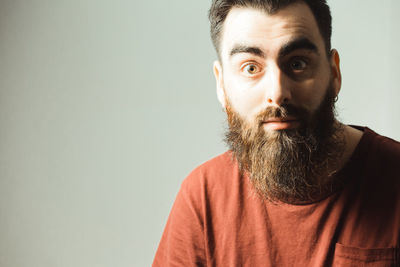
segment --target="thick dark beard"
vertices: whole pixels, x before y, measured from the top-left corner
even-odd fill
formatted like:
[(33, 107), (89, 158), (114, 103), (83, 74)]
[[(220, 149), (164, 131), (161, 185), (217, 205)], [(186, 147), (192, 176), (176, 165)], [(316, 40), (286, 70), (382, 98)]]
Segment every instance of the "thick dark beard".
[[(335, 172), (338, 168), (345, 145), (342, 124), (336, 121), (334, 104), (335, 93), (331, 83), (319, 108), (312, 115), (305, 109), (285, 104), (278, 108), (269, 107), (257, 116), (255, 125), (247, 126), (245, 122), (232, 108), (228, 100), (226, 110), (228, 117), (229, 128), (225, 135), (225, 141), (233, 152), (239, 164), (242, 174), (247, 173), (257, 193), (263, 197), (272, 201), (281, 201), (289, 203), (304, 203), (316, 201), (331, 193), (335, 187)], [(276, 117), (283, 118), (287, 116), (294, 116), (300, 120), (300, 127), (295, 129), (266, 132), (263, 127), (263, 123), (267, 118)]]

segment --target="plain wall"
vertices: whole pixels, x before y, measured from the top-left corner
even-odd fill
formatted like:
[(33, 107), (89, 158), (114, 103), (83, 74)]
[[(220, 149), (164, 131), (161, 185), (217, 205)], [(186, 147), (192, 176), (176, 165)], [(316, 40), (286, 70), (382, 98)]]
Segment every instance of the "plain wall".
[[(163, 1), (85, 0), (0, 0), (0, 267), (27, 267), (150, 266), (169, 212), (181, 182), (194, 167), (225, 150), (223, 142), (224, 114), (216, 98), (211, 64), (216, 57), (210, 41), (207, 14), (210, 1), (180, 0)], [(343, 85), (338, 106), (340, 117), (346, 123), (366, 125), (380, 133), (400, 140), (399, 104), (399, 49), (400, 35), (398, 30), (400, 5), (397, 0), (330, 1), (334, 20), (333, 46), (338, 49), (342, 58)]]

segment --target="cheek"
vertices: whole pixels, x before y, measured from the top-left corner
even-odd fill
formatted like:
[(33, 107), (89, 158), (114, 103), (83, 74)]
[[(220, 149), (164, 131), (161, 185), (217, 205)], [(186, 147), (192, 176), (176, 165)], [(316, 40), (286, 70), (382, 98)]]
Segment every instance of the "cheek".
[(309, 111), (313, 111), (318, 108), (324, 97), (327, 90), (328, 84), (324, 82), (315, 80), (311, 80), (301, 84), (303, 85), (298, 85), (296, 89), (292, 93), (293, 98), (295, 103), (294, 104), (305, 108), (309, 110)]
[(233, 109), (243, 118), (249, 121), (253, 119), (257, 114), (265, 108), (265, 92), (259, 89), (252, 84), (241, 82), (238, 80), (232, 79), (228, 79), (229, 83), (225, 83), (225, 90), (227, 97), (228, 97)]

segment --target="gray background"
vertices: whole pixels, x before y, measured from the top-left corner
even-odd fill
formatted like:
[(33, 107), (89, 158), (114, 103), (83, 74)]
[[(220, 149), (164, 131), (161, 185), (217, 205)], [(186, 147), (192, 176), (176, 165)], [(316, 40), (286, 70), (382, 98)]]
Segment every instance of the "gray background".
[[(113, 266), (150, 266), (171, 206), (182, 180), (195, 166), (226, 150), (223, 143), (224, 115), (215, 95), (215, 84), (211, 68), (215, 55), (209, 38), (207, 12), (211, 1), (179, 0), (164, 1), (84, 0), (0, 0), (0, 267)], [(339, 103), (340, 118), (347, 123), (366, 125), (381, 133), (400, 140), (399, 105), (399, 51), (400, 35), (398, 30), (400, 5), (399, 0), (353, 0), (349, 1), (331, 1), (334, 23), (333, 46), (339, 50), (342, 58), (343, 85)]]

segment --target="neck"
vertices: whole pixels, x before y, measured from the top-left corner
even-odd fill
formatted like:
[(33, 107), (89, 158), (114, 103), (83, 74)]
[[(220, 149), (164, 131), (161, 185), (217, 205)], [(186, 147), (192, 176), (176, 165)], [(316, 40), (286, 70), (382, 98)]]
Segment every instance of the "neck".
[(344, 130), (343, 135), (344, 133), (345, 146), (343, 154), (340, 162), (339, 163), (338, 170), (342, 169), (346, 164), (349, 160), (360, 141), (361, 138), (363, 134), (363, 132), (357, 129), (347, 125), (344, 125)]

